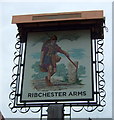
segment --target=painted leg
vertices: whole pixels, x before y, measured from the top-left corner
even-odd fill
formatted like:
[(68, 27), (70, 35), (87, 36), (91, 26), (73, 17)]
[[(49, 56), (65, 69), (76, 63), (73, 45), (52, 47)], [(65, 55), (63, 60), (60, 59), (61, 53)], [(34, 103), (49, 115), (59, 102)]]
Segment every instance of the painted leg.
[(52, 72), (53, 74), (53, 69), (51, 65), (50, 65), (48, 69), (48, 75), (45, 80), (46, 80), (46, 82), (48, 86), (52, 86), (53, 85), (50, 80), (51, 80)]

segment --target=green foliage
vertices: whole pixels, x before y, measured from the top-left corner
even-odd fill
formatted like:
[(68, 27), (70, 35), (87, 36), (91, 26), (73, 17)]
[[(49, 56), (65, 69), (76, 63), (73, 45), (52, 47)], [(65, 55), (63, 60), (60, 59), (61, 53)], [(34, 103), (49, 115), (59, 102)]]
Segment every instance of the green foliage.
[(32, 75), (33, 80), (41, 79), (45, 77), (46, 75), (46, 73), (45, 72), (41, 72), (39, 67), (40, 61), (37, 62), (35, 62), (32, 66), (33, 71), (34, 69), (35, 74)]
[(39, 60), (38, 62), (34, 62), (36, 63), (32, 65), (32, 69), (37, 73), (40, 72), (39, 66), (40, 62)]
[(82, 84), (82, 80), (77, 79), (76, 84), (81, 85), (85, 85), (83, 84)]
[(80, 65), (77, 72), (77, 79), (76, 84), (80, 85), (84, 85), (82, 84), (82, 80), (79, 79), (81, 78), (85, 78), (87, 76), (83, 76), (86, 74), (86, 67), (81, 65)]
[(81, 77), (82, 75), (86, 74), (86, 70), (85, 66), (80, 65), (78, 69), (78, 77)]
[[(38, 61), (36, 62), (32, 65), (32, 69), (34, 70), (35, 74), (32, 75), (33, 80), (43, 79), (47, 74), (46, 72), (41, 72), (39, 66), (40, 62)], [(57, 67), (57, 73), (56, 71), (55, 76), (62, 76), (64, 81), (67, 82), (68, 82), (68, 71), (65, 65), (66, 64), (61, 63), (63, 64), (58, 64)], [(80, 85), (84, 85), (82, 84), (82, 80), (80, 80), (80, 78), (84, 78), (87, 76), (83, 76), (86, 74), (86, 70), (85, 66), (80, 65), (77, 72), (76, 76), (77, 80), (76, 79), (76, 84)]]
[(65, 76), (66, 74), (66, 70), (67, 72), (66, 66), (63, 64), (58, 64), (57, 66), (57, 70), (56, 75), (59, 76)]
[(64, 81), (67, 82), (68, 82), (68, 73), (66, 73), (66, 74), (63, 78)]
[(63, 64), (58, 64), (57, 67), (57, 73), (56, 71), (55, 75), (60, 76), (62, 76), (64, 80), (64, 81), (68, 80), (68, 78), (67, 71), (68, 71), (65, 65)]

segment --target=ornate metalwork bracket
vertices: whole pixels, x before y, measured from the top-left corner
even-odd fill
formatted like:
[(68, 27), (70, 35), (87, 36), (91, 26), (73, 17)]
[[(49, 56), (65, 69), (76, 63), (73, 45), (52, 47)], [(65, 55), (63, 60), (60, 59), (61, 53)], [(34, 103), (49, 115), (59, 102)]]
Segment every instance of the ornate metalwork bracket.
[[(94, 100), (80, 101), (70, 102), (66, 102), (62, 105), (64, 105), (64, 116), (69, 116), (69, 120), (70, 118), (71, 120), (72, 112), (79, 112), (83, 110), (84, 110), (88, 112), (92, 112), (96, 110), (96, 109), (100, 112), (102, 112), (106, 103), (105, 99), (106, 95), (105, 87), (104, 72), (104, 65), (103, 61), (104, 59), (103, 48), (104, 40), (102, 39), (93, 39), (92, 42), (93, 59), (92, 63), (93, 67), (94, 81), (95, 85), (94, 86)], [(12, 80), (13, 80), (10, 86), (11, 89), (11, 93), (9, 94), (9, 98), (11, 102), (9, 103), (9, 107), (13, 113), (16, 113), (18, 111), (22, 113), (26, 113), (29, 111), (33, 112), (34, 113), (38, 113), (41, 115), (41, 119), (47, 116), (47, 110), (49, 105), (52, 104), (59, 103), (57, 104), (61, 103), (57, 101), (53, 102), (46, 103), (40, 104), (36, 102), (32, 103), (33, 102), (20, 102), (21, 94), (20, 85), (21, 87), (22, 81), (22, 76), (24, 64), (24, 52), (26, 51), (25, 48), (26, 43), (24, 42), (23, 44), (20, 40), (20, 38), (19, 34), (15, 37), (17, 37), (17, 43), (15, 44), (16, 52), (13, 54), (15, 55), (14, 60), (13, 59), (15, 65), (12, 70), (13, 74), (12, 76)]]

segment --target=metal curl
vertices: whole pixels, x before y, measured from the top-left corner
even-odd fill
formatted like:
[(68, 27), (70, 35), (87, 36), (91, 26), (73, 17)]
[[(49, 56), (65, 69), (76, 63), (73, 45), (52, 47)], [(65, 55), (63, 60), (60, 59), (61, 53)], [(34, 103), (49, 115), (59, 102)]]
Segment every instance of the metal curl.
[(101, 100), (101, 106), (104, 107), (106, 106), (106, 102), (103, 97)]
[[(103, 39), (98, 39), (97, 42), (97, 44), (103, 46), (104, 44), (104, 43)], [(101, 46), (100, 48), (102, 49)]]
[(104, 26), (106, 32), (110, 31), (109, 30), (108, 27)]
[(19, 75), (20, 74), (13, 74), (12, 77), (13, 80), (16, 80)]
[(13, 103), (9, 103), (9, 105), (8, 105), (12, 112), (12, 113), (16, 113), (17, 111), (17, 110), (13, 105)]
[(100, 89), (100, 95), (103, 99), (106, 95), (106, 91), (104, 89)]
[(17, 56), (19, 52), (17, 51), (13, 53), (15, 54), (13, 55)]
[(10, 88), (13, 90), (17, 89), (16, 88), (16, 80), (15, 80), (10, 84)]
[[(105, 75), (104, 72), (104, 67), (102, 67), (100, 71), (99, 69), (99, 84), (103, 82), (105, 83), (104, 76)], [(105, 85), (104, 84), (104, 86), (105, 86)]]
[(104, 41), (102, 39), (98, 39), (100, 40), (97, 40), (97, 45), (98, 49), (97, 47), (97, 52), (98, 54), (102, 54), (103, 56), (103, 49)]
[(19, 64), (17, 62), (16, 64), (16, 60), (18, 60), (20, 56), (21, 57), (23, 56), (19, 54), (15, 56), (13, 60), (14, 64), (17, 65)]
[(31, 106), (30, 110), (31, 112), (36, 113), (40, 112), (41, 111), (41, 107), (39, 108), (36, 109), (38, 110), (34, 110)]
[(98, 63), (99, 69), (98, 74), (99, 80), (98, 78), (99, 82), (98, 80), (99, 90), (100, 95), (99, 93), (100, 97), (99, 95), (100, 98), (100, 102), (99, 100), (100, 103), (100, 106), (98, 107), (98, 111), (101, 112), (104, 110), (104, 106), (106, 106), (106, 102), (105, 99), (106, 95), (106, 91), (104, 89), (106, 82), (105, 84), (104, 75), (104, 63), (103, 62), (104, 58), (103, 49), (104, 41), (101, 39), (97, 41), (97, 46), (98, 44), (97, 48), (98, 46), (97, 50), (97, 54), (100, 55), (101, 55), (99, 59), (98, 58)]
[(104, 110), (104, 106), (99, 106), (98, 109), (99, 112), (102, 112)]
[(104, 80), (103, 79), (99, 81), (99, 89), (104, 89), (105, 85), (106, 84)]
[(21, 46), (21, 44), (19, 40), (15, 45), (16, 50), (19, 50)]
[[(74, 112), (79, 112), (82, 111), (84, 109), (84, 106), (81, 106), (80, 109), (78, 109), (79, 108), (79, 105), (78, 108), (76, 107), (76, 109), (75, 109), (72, 107), (72, 109)], [(77, 111), (76, 109), (78, 109)]]
[(17, 74), (16, 73), (18, 69), (19, 65), (15, 65), (12, 70), (13, 74)]
[(21, 113), (27, 113), (30, 109), (30, 107), (29, 107), (24, 106), (20, 108), (17, 110)]
[(104, 71), (104, 67), (101, 71), (100, 73), (99, 71), (99, 82), (103, 82), (101, 81), (105, 82), (104, 79), (105, 74)]
[(10, 100), (14, 100), (15, 98), (15, 91), (12, 91), (9, 95)]
[(12, 76), (12, 80), (13, 80), (10, 85), (10, 87), (12, 91), (16, 91), (16, 84), (19, 74), (13, 74)]
[[(102, 63), (101, 62), (99, 66), (100, 68), (98, 72), (100, 74), (104, 72), (104, 64)], [(100, 76), (100, 75), (99, 74), (99, 76)]]
[(105, 22), (103, 27), (107, 33), (109, 31), (108, 27), (106, 27)]
[(88, 105), (90, 106), (84, 107), (84, 110), (88, 112), (92, 112), (96, 110), (98, 106), (92, 106)]
[(16, 36), (16, 38), (20, 38), (20, 33), (17, 33)]

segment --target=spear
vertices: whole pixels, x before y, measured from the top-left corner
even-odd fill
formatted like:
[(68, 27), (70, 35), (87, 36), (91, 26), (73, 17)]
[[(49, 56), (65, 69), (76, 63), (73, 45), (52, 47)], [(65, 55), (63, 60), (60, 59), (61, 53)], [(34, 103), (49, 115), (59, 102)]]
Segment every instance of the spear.
[(69, 56), (67, 56), (67, 57), (71, 63), (75, 66), (77, 72), (78, 67), (78, 63), (77, 65), (73, 62)]

